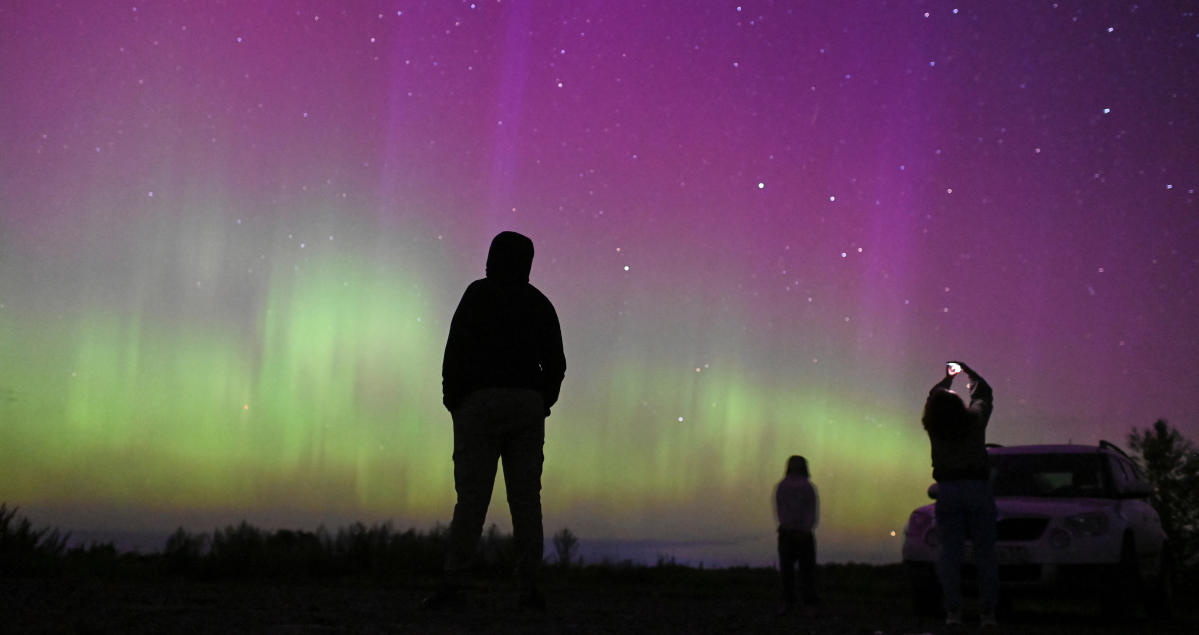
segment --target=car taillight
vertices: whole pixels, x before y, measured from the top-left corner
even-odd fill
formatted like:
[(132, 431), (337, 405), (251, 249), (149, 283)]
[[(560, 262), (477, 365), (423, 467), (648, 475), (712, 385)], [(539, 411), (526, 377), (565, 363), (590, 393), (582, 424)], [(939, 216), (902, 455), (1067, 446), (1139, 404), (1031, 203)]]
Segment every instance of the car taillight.
[(920, 511), (911, 513), (905, 532), (908, 537), (915, 539), (921, 539), (927, 546), (934, 547), (939, 544), (939, 537), (934, 527), (934, 518), (932, 514), (927, 513)]
[(914, 512), (910, 516), (906, 532), (910, 535), (921, 535), (933, 524), (933, 518), (931, 515), (921, 512)]

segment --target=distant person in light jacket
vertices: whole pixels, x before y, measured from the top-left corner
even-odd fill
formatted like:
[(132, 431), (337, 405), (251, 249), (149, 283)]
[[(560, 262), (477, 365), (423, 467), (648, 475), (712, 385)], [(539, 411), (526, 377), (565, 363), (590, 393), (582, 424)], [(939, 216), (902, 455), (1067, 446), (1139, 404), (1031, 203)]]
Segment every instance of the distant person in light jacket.
[(778, 524), (778, 552), (782, 581), (782, 603), (779, 613), (784, 614), (793, 610), (798, 602), (795, 585), (794, 567), (798, 563), (800, 583), (804, 603), (814, 605), (820, 603), (815, 586), (815, 541), (813, 532), (819, 520), (819, 502), (816, 489), (810, 480), (807, 461), (804, 457), (796, 455), (788, 459), (785, 477), (776, 485), (774, 500), (775, 513)]

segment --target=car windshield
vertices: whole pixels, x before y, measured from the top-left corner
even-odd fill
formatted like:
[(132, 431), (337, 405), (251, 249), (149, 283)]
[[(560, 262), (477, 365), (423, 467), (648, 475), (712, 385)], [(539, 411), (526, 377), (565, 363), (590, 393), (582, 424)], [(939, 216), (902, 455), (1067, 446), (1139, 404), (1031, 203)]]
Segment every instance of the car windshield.
[(1098, 454), (1064, 453), (1046, 454), (991, 454), (994, 496), (1025, 496), (1054, 498), (1067, 497), (1110, 497), (1110, 484), (1104, 473), (1102, 457)]

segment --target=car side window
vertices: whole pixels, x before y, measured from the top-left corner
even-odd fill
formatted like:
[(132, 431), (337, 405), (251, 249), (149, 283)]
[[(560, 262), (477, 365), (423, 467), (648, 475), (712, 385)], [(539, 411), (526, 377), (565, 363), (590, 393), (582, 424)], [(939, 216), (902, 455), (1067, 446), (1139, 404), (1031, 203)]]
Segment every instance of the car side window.
[(1108, 462), (1111, 467), (1111, 471), (1115, 493), (1118, 495), (1128, 491), (1134, 482), (1128, 469), (1126, 462), (1112, 455), (1108, 455)]
[(1141, 493), (1151, 491), (1151, 487), (1141, 471), (1132, 461), (1119, 457), (1111, 456), (1110, 459), (1113, 464), (1113, 475), (1117, 481), (1116, 489), (1118, 493), (1136, 492)]
[(1144, 474), (1136, 464), (1130, 461), (1124, 461), (1129, 475), (1130, 482), (1139, 489), (1144, 490), (1150, 490), (1152, 489), (1147, 479)]

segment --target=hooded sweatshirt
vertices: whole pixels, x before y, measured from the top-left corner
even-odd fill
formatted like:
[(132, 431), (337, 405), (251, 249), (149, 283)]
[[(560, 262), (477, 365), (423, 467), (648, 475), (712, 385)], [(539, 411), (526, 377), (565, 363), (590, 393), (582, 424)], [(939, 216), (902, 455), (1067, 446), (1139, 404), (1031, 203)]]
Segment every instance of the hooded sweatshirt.
[(483, 388), (523, 388), (535, 390), (541, 394), (547, 414), (557, 400), (565, 371), (565, 363), (560, 327), (556, 313), (550, 301), (528, 281), (534, 252), (532, 240), (516, 232), (502, 232), (493, 239), (487, 259), (485, 278), (474, 281), (467, 288), (452, 319), (443, 361), (443, 405), (454, 411), (472, 391)]

